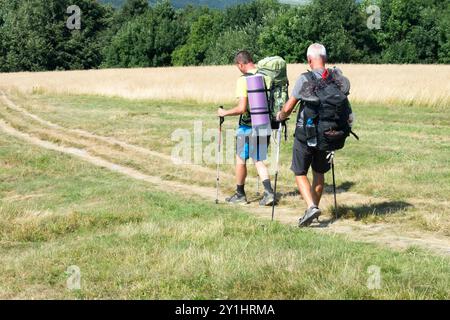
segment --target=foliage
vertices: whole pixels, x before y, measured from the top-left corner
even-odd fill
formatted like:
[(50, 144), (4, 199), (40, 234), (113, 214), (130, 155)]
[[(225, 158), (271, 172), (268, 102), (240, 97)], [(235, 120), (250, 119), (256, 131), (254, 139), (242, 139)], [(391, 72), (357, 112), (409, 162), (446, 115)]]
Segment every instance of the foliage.
[(82, 30), (69, 30), (66, 26), (66, 21), (69, 16), (66, 12), (67, 8), (71, 5), (71, 1), (65, 0), (60, 1), (52, 0), (47, 1), (39, 0), (22, 1), (14, 0), (2, 0), (0, 15), (0, 71), (19, 71), (24, 70), (31, 71), (65, 69), (88, 69), (97, 67), (102, 61), (100, 50), (104, 43), (101, 35), (108, 28), (108, 20), (113, 14), (108, 8), (92, 1), (82, 0), (77, 3), (83, 12)]
[(166, 2), (162, 2), (152, 9), (147, 9), (141, 14), (134, 14), (131, 20), (126, 22), (111, 39), (110, 44), (106, 50), (104, 66), (109, 67), (147, 67), (166, 66), (171, 64), (171, 53), (180, 43), (181, 36), (178, 36), (182, 31), (176, 20), (176, 11)]
[(200, 16), (192, 25), (186, 44), (178, 48), (173, 54), (173, 61), (174, 65), (199, 65), (204, 61), (206, 53), (212, 42), (213, 43), (219, 32), (220, 20), (220, 16), (216, 13), (211, 12)]
[[(252, 0), (172, 0), (171, 2), (175, 8), (183, 8), (190, 5), (190, 4), (195, 3), (199, 6), (206, 6), (214, 8), (218, 8), (222, 9), (228, 7), (241, 3), (248, 2)], [(100, 0), (100, 2), (113, 5), (114, 7), (118, 8), (124, 5), (125, 0)], [(158, 1), (156, 0), (143, 0), (149, 3), (154, 4)]]
[[(248, 49), (257, 57), (279, 54), (291, 62), (304, 62), (306, 49), (312, 42), (321, 42), (327, 46), (330, 62), (369, 63), (450, 63), (450, 3), (437, 0), (366, 0), (358, 2), (351, 0), (314, 0), (310, 3), (298, 6), (285, 5), (273, 0), (235, 1), (235, 5), (219, 10), (166, 0), (151, 1), (133, 0), (111, 3), (115, 6), (124, 5), (117, 8), (94, 1), (84, 0), (77, 1), (82, 13), (82, 30), (70, 30), (66, 27), (67, 7), (72, 3), (68, 0), (32, 0), (28, 1), (10, 0), (0, 0), (0, 72), (23, 71), (87, 69), (102, 67), (141, 67), (179, 65), (223, 64), (230, 63), (235, 52), (240, 49)], [(370, 30), (366, 23), (369, 16), (365, 9), (372, 4), (378, 5), (381, 10), (381, 30)], [(193, 1), (198, 4), (211, 5), (208, 1)], [(216, 7), (226, 7), (223, 1), (217, 2)]]
[(236, 28), (231, 28), (220, 34), (217, 39), (213, 44), (206, 52), (206, 56), (204, 62), (205, 64), (214, 65), (223, 65), (232, 64), (236, 53), (241, 50), (247, 50), (252, 52), (255, 60), (262, 58), (258, 44), (255, 40), (257, 37), (259, 26), (254, 23), (249, 23), (248, 25)]

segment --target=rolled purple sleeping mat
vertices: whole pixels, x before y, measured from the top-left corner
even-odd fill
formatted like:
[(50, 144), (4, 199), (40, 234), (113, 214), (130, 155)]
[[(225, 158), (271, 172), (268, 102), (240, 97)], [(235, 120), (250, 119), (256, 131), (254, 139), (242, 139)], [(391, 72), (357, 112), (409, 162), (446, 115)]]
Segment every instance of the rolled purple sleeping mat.
[(268, 104), (264, 76), (258, 74), (246, 77), (247, 81), (248, 99), (250, 110), (252, 125), (254, 127), (265, 126), (271, 123), (270, 122)]

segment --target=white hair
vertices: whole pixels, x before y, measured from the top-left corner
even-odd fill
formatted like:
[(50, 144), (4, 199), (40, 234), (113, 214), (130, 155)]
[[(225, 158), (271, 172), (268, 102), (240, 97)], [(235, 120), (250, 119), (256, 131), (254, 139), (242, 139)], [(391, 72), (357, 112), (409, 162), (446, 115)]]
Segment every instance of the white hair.
[(313, 43), (315, 44), (310, 45), (307, 51), (307, 58), (326, 58), (327, 54), (327, 53), (326, 49), (324, 45), (317, 43)]

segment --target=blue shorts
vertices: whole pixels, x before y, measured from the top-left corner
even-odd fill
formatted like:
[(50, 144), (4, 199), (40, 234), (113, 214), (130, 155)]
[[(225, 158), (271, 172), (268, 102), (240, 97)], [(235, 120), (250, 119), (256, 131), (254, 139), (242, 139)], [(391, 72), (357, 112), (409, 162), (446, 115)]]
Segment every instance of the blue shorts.
[(270, 143), (270, 136), (258, 136), (253, 134), (252, 127), (244, 126), (240, 126), (237, 131), (236, 146), (236, 150), (237, 154), (241, 159), (245, 161), (251, 158), (255, 161), (263, 161), (267, 160), (268, 154), (268, 147)]

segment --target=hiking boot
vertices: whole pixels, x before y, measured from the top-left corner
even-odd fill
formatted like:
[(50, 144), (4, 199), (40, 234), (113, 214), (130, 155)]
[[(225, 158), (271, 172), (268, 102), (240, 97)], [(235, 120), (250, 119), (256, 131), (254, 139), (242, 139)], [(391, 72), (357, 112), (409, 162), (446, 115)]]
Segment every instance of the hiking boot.
[(275, 195), (272, 193), (270, 193), (266, 191), (264, 192), (264, 196), (259, 203), (260, 206), (269, 206), (273, 205), (273, 204), (275, 200)]
[(230, 197), (225, 199), (226, 202), (230, 204), (245, 204), (249, 203), (247, 201), (246, 195), (238, 194), (240, 193), (235, 193), (234, 195)]
[(319, 218), (321, 214), (321, 210), (316, 206), (313, 206), (311, 207), (305, 211), (305, 213), (304, 217), (299, 220), (299, 227), (307, 227), (311, 225), (314, 220)]

